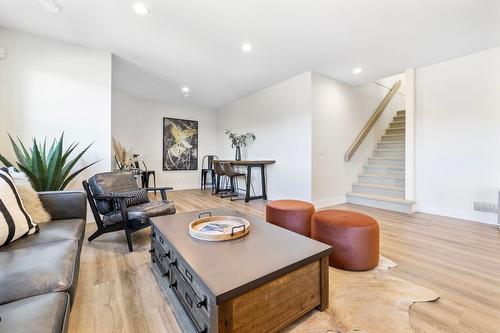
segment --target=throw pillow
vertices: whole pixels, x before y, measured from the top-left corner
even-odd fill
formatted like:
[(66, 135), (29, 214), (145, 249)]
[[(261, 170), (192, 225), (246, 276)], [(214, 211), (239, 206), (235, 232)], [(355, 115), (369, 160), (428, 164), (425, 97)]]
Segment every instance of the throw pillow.
[(37, 193), (33, 188), (29, 179), (26, 174), (18, 171), (11, 167), (7, 170), (13, 179), (14, 179), (15, 185), (21, 198), (21, 200), (25, 208), (28, 213), (32, 218), (35, 223), (41, 223), (50, 221), (51, 217), (44, 207)]
[(5, 245), (25, 235), (37, 233), (38, 229), (38, 225), (36, 225), (25, 209), (15, 185), (14, 181), (6, 168), (1, 168), (0, 171), (0, 246)]
[[(127, 207), (128, 207), (150, 202), (146, 189), (140, 189), (140, 190), (125, 192), (111, 192), (110, 195), (134, 195), (134, 197), (125, 199), (126, 203)], [(119, 203), (118, 199), (113, 201), (113, 206), (115, 211), (120, 209)]]

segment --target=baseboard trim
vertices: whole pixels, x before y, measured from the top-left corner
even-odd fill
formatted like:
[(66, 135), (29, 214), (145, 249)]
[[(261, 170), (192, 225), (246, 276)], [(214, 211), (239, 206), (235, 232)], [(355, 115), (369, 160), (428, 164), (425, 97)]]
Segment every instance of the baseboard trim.
[(343, 204), (347, 202), (346, 196), (344, 195), (340, 195), (342, 196), (336, 196), (331, 198), (314, 201), (313, 203), (316, 208), (316, 209), (320, 209), (336, 205)]
[(453, 218), (467, 221), (485, 224), (500, 226), (500, 225), (497, 219), (497, 214), (491, 213), (482, 212), (471, 210), (460, 210), (451, 208), (447, 208), (433, 205), (419, 204), (417, 200), (416, 212), (418, 212), (435, 215)]

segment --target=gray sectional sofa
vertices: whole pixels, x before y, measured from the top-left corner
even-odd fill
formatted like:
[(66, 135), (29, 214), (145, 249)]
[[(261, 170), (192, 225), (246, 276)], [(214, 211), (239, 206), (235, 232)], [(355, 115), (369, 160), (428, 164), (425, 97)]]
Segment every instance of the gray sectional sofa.
[(86, 197), (85, 192), (71, 191), (62, 191), (58, 192), (43, 192), (39, 193), (42, 203), (51, 216), (53, 221), (45, 223), (40, 223), (40, 233), (24, 237), (0, 248), (0, 332), (46, 333), (66, 332), (70, 306), (73, 300), (78, 278), (79, 266), (87, 212)]

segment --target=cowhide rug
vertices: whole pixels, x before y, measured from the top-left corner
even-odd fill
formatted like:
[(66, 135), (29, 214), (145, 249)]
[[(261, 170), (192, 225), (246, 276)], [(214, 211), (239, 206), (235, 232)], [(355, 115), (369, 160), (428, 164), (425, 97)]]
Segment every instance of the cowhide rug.
[(313, 311), (284, 331), (292, 333), (324, 333), (328, 332), (337, 333), (352, 333), (356, 332), (371, 333), (381, 333), (385, 332), (398, 333), (413, 332), (409, 320), (409, 307), (416, 302), (436, 301), (440, 297), (433, 291), (409, 281), (396, 277), (391, 271), (397, 264), (387, 258), (381, 257), (379, 265), (375, 269), (365, 272), (349, 272), (330, 267), (330, 306), (326, 312)]

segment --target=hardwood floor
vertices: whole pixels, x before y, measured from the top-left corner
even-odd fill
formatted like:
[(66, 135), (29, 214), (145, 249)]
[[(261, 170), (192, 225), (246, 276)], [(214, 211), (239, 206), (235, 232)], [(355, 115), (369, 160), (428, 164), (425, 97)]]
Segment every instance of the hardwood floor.
[[(396, 273), (401, 277), (433, 289), (442, 297), (436, 303), (416, 303), (410, 309), (410, 322), (416, 332), (500, 332), (500, 232), (493, 226), (420, 213), (410, 216), (403, 214), (349, 204), (334, 207), (365, 213), (380, 221), (382, 254), (398, 263)], [(69, 332), (180, 332), (173, 314), (159, 290), (149, 269), (149, 230), (144, 230), (134, 235), (135, 253), (128, 252), (124, 234), (120, 232), (102, 236), (91, 243), (85, 241), (82, 254), (79, 282), (69, 322)], [(170, 192), (170, 199), (174, 199), (179, 213), (217, 207), (228, 207), (265, 218), (265, 202), (260, 200), (247, 203), (219, 198), (198, 190)], [(87, 236), (95, 230), (95, 224), (87, 224)]]

